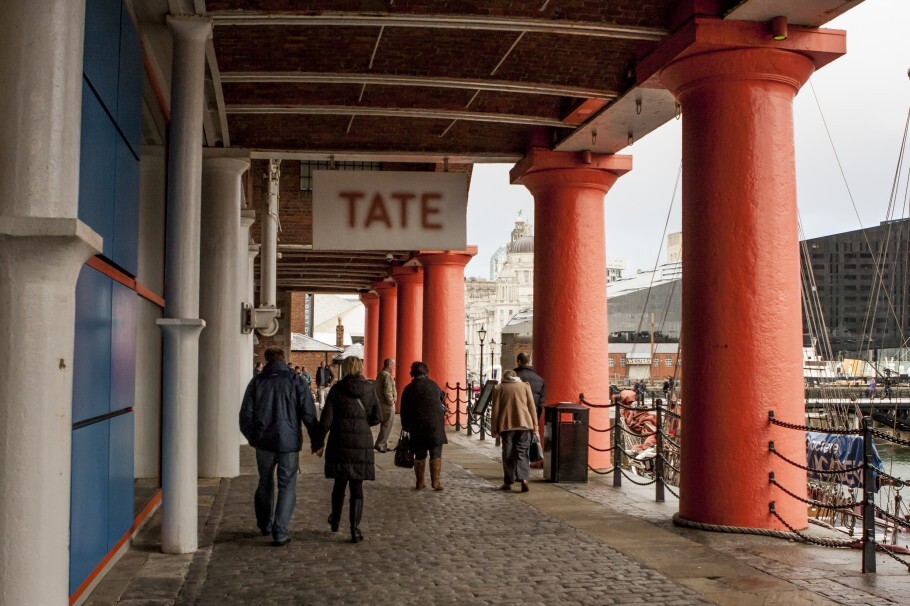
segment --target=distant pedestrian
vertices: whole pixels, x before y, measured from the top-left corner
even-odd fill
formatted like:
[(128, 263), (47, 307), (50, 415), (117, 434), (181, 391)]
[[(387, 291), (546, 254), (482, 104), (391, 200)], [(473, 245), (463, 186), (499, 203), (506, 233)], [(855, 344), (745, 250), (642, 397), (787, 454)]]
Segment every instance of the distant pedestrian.
[(663, 383), (662, 388), (663, 394), (664, 392), (665, 399), (669, 400), (669, 395), (672, 390), (672, 382), (671, 384), (672, 377), (668, 376)]
[[(284, 350), (273, 346), (265, 351), (266, 366), (248, 384), (241, 407), (239, 419), (241, 432), (256, 450), (256, 458), (259, 475), (259, 482), (254, 499), (257, 524), (263, 536), (271, 534), (275, 545), (280, 546), (290, 541), (288, 528), (296, 503), (296, 482), (302, 438), (301, 422), (307, 429), (314, 452), (318, 449), (319, 438), (316, 423), (316, 413), (310, 391), (284, 361)], [(274, 477), (277, 468), (277, 499)]]
[(299, 366), (295, 366), (294, 369), (297, 375), (302, 377), (301, 367)]
[(397, 395), (394, 374), (396, 366), (395, 360), (391, 358), (386, 358), (382, 369), (377, 376), (374, 383), (377, 396), (379, 400), (382, 417), (380, 429), (373, 448), (382, 454), (388, 452), (388, 441), (394, 420), (395, 406)]
[(305, 365), (302, 368), (302, 376), (305, 384), (308, 389), (312, 389), (312, 376)]
[[(328, 395), (319, 423), (320, 436), (318, 444), (321, 448), (326, 433), (328, 438), (325, 448), (325, 477), (335, 479), (331, 500), (331, 513), (328, 519), (332, 532), (338, 532), (346, 489), (350, 491), (349, 512), (351, 542), (356, 543), (364, 539), (359, 527), (362, 518), (364, 501), (363, 482), (375, 479), (372, 427), (380, 423), (381, 417), (380, 405), (372, 384), (362, 376), (363, 365), (360, 358), (349, 356), (342, 363), (343, 377)], [(316, 454), (321, 456), (324, 451), (320, 448)]]
[(530, 476), (529, 456), (528, 452), (532, 439), (532, 433), (538, 431), (538, 419), (536, 412), (533, 392), (530, 384), (521, 381), (514, 371), (508, 370), (503, 373), (502, 383), (495, 387), (492, 395), (491, 436), (501, 438), (502, 451), (503, 483), (500, 489), (506, 491), (511, 490), (512, 485), (517, 479), (520, 483), (522, 492), (529, 492), (528, 480)]
[(326, 395), (327, 389), (331, 386), (334, 379), (334, 374), (330, 368), (326, 366), (324, 361), (321, 361), (316, 372), (316, 381), (318, 401), (320, 408), (324, 407), (326, 400)]
[(875, 398), (876, 388), (876, 382), (874, 378), (873, 377), (870, 381), (868, 391), (869, 389), (869, 395), (871, 401)]
[(640, 404), (644, 404), (645, 400), (646, 392), (646, 384), (644, 379), (640, 379), (638, 383), (635, 385), (635, 389), (637, 396), (637, 400)]
[(530, 363), (530, 358), (527, 353), (522, 352), (517, 355), (518, 366), (514, 369), (514, 373), (518, 376), (520, 380), (530, 385), (533, 394), (537, 418), (540, 419), (545, 402), (546, 387), (544, 379), (536, 373)]
[(436, 383), (428, 377), (429, 370), (426, 364), (416, 360), (411, 366), (410, 373), (412, 380), (403, 390), (401, 404), (401, 428), (409, 434), (410, 448), (415, 457), (414, 466), (416, 481), (415, 489), (422, 489), (426, 487), (425, 479), (426, 461), (428, 454), (430, 459), (431, 485), (436, 491), (445, 489), (441, 484), (442, 449), (447, 440), (444, 427), (445, 419), (444, 393)]

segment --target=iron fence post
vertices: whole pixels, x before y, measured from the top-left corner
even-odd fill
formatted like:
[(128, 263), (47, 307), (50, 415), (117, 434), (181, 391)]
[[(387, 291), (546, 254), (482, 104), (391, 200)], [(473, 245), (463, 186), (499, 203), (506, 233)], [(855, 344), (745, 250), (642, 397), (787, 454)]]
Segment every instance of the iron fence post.
[(456, 420), (455, 425), (455, 431), (460, 433), (461, 427), (461, 399), (460, 382), (456, 382), (455, 391), (456, 389), (456, 395), (455, 402), (456, 406), (455, 417)]
[(467, 426), (466, 435), (470, 437), (473, 435), (473, 414), (472, 410), (473, 390), (473, 382), (468, 382), (468, 390), (466, 394), (466, 410)]
[(664, 491), (664, 459), (663, 454), (662, 405), (659, 400), (655, 402), (652, 396), (652, 403), (655, 403), (656, 413), (656, 441), (657, 455), (655, 469), (656, 482), (655, 483), (655, 500), (658, 502), (664, 502), (665, 498)]
[(622, 484), (622, 477), (620, 463), (623, 452), (621, 448), (621, 441), (622, 439), (620, 426), (621, 420), (621, 408), (618, 400), (614, 404), (614, 425), (612, 429), (613, 445), (613, 487), (620, 487)]
[(862, 420), (864, 457), (863, 462), (863, 503), (862, 507), (863, 515), (862, 572), (867, 573), (876, 573), (875, 547), (874, 541), (875, 537), (874, 486), (874, 478), (872, 430), (872, 417), (864, 416)]

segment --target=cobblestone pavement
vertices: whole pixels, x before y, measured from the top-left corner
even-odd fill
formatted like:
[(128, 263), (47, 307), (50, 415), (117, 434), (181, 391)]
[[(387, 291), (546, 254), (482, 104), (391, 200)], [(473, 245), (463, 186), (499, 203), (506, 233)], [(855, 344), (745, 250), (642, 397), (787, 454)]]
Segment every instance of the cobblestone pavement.
[(534, 471), (529, 494), (500, 492), (501, 469), (493, 442), (452, 434), (444, 453), (443, 492), (413, 490), (413, 472), (393, 467), (391, 453), (377, 456), (377, 481), (365, 484), (364, 543), (349, 544), (346, 502), (340, 533), (331, 533), (325, 519), (329, 511), (331, 482), (322, 476), (322, 459), (302, 455), (297, 507), (291, 527), (291, 544), (273, 548), (255, 527), (251, 501), (256, 482), (252, 449), (241, 448), (242, 476), (229, 480), (200, 480), (200, 551), (188, 556), (166, 556), (159, 553), (157, 514), (88, 599), (88, 606), (160, 606), (180, 604), (557, 604), (883, 604), (910, 603), (910, 575), (894, 573), (880, 557), (880, 575), (858, 574), (858, 551), (826, 550), (768, 538), (706, 533), (673, 527), (669, 520), (677, 507), (672, 495), (662, 504), (653, 503), (653, 487), (612, 489), (610, 478), (593, 477), (588, 484), (552, 484), (540, 481), (541, 471)]

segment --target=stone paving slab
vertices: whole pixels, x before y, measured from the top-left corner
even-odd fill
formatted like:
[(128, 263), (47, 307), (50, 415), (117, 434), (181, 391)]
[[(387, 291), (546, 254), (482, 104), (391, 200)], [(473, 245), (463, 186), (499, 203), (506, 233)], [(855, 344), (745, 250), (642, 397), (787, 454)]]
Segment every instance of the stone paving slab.
[(302, 455), (297, 508), (291, 527), (292, 542), (281, 548), (272, 547), (256, 528), (251, 500), (256, 483), (252, 449), (242, 448), (241, 476), (230, 480), (201, 480), (199, 552), (185, 556), (160, 555), (158, 515), (89, 598), (89, 605), (240, 604), (597, 604), (881, 604), (910, 603), (910, 575), (889, 571), (876, 575), (856, 574), (859, 552), (823, 549), (769, 538), (707, 533), (673, 527), (669, 520), (677, 506), (671, 494), (663, 504), (653, 503), (653, 487), (613, 487), (611, 478), (595, 478), (587, 484), (549, 484), (535, 471), (529, 494), (500, 492), (501, 468), (494, 443), (453, 433), (444, 451), (443, 492), (413, 490), (413, 472), (393, 467), (391, 454), (377, 456), (377, 481), (365, 484), (364, 543), (350, 545), (346, 505), (339, 534), (331, 533), (325, 520), (330, 508), (331, 481), (322, 476), (322, 459)]

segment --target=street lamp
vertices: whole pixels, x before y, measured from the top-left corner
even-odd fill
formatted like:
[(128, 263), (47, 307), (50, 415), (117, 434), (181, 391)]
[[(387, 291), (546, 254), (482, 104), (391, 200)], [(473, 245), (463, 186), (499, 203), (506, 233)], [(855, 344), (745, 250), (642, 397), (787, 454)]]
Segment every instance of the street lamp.
[(495, 367), (494, 346), (496, 345), (495, 338), (491, 338), (490, 346), (491, 360), (491, 378), (496, 379), (495, 372)]
[(483, 324), (478, 332), (480, 344), (479, 374), (481, 384), (485, 383), (484, 382), (483, 371), (483, 360), (484, 340), (486, 336), (487, 332)]

